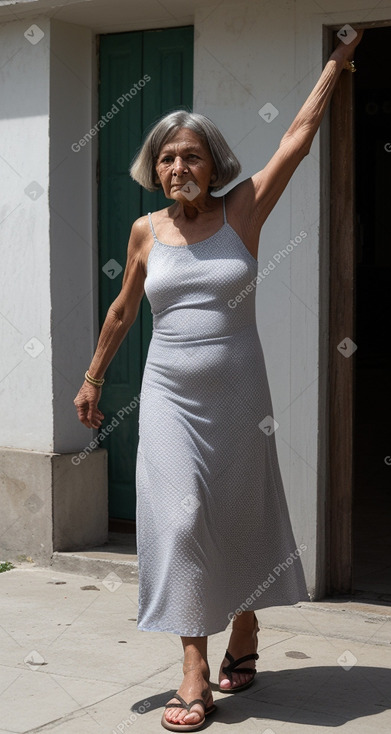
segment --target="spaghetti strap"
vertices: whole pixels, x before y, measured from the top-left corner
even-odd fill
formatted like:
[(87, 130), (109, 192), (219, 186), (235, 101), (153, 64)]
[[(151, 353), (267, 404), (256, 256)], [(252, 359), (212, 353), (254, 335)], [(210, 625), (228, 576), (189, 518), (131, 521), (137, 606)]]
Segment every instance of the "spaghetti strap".
[(226, 214), (225, 201), (225, 194), (223, 197), (223, 210), (224, 220), (224, 224), (228, 223), (227, 222)]
[(148, 212), (148, 216), (151, 230), (155, 241), (157, 239), (154, 228), (152, 222), (151, 214), (152, 213)]

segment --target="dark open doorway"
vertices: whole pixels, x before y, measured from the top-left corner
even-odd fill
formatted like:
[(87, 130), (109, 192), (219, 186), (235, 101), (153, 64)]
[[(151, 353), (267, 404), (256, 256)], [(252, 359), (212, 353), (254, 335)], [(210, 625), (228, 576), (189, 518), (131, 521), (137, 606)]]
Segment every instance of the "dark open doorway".
[(390, 411), (388, 328), (387, 317), (390, 312), (391, 274), (390, 232), (391, 208), (389, 203), (391, 174), (391, 86), (387, 69), (391, 36), (390, 22), (368, 26), (355, 54), (357, 73), (342, 72), (331, 101), (330, 132), (329, 361), (329, 430), (328, 555), (327, 592), (391, 601), (391, 564), (388, 560), (390, 541), (388, 527), (391, 505), (389, 492), (391, 469), (389, 456), (391, 452), (388, 418)]
[(391, 601), (391, 537), (390, 528), (391, 506), (391, 434), (389, 426), (391, 410), (391, 364), (389, 344), (389, 320), (391, 313), (391, 86), (389, 69), (391, 40), (391, 27), (367, 29), (355, 55), (358, 70), (354, 79), (354, 125), (356, 244), (355, 304), (356, 342), (354, 406), (353, 461), (353, 591), (361, 596), (373, 595), (385, 601)]

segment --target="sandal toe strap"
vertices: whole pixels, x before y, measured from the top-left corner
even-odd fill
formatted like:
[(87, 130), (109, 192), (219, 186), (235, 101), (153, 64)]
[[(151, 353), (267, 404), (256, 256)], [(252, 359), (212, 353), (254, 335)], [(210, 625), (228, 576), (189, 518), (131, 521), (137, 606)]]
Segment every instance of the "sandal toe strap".
[(230, 661), (228, 665), (222, 667), (222, 672), (230, 677), (230, 675), (233, 671), (237, 672), (250, 673), (256, 673), (255, 668), (243, 667), (236, 671), (237, 666), (244, 662), (248, 660), (256, 660), (260, 657), (258, 653), (254, 653), (243, 656), (235, 660), (228, 650), (226, 652), (226, 658)]
[(248, 654), (239, 658), (235, 660), (228, 650), (226, 652), (226, 656), (229, 661), (230, 661), (228, 666), (224, 666), (226, 667), (231, 670), (232, 670), (238, 665), (248, 660), (256, 660), (259, 658), (259, 654), (257, 653)]
[(182, 703), (169, 703), (165, 704), (165, 708), (169, 708), (173, 707), (184, 708), (189, 711), (194, 704), (198, 703), (202, 705), (205, 711), (206, 707), (205, 702), (201, 699), (200, 698), (192, 700), (192, 701), (188, 703), (177, 693), (175, 693), (174, 697), (180, 699), (178, 700)]
[(246, 667), (242, 667), (237, 670), (228, 666), (222, 668), (222, 672), (226, 674), (233, 673), (231, 672), (244, 673), (251, 673), (255, 674), (256, 670), (253, 668)]

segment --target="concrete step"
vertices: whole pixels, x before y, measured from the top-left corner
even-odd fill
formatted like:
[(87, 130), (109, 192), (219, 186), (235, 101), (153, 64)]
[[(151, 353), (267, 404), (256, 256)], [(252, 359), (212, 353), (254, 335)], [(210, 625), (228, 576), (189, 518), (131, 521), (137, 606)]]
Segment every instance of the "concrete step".
[(138, 583), (138, 561), (136, 551), (136, 539), (134, 534), (109, 533), (108, 542), (102, 545), (86, 549), (69, 551), (57, 551), (53, 553), (50, 566), (60, 572), (75, 573), (94, 577), (104, 582), (106, 578), (109, 585), (113, 586), (117, 583), (123, 582)]

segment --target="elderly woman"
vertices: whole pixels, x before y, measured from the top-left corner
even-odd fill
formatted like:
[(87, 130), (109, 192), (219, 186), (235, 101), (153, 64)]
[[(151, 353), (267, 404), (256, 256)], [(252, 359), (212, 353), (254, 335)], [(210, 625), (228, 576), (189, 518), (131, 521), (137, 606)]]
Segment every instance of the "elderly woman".
[(137, 538), (140, 580), (138, 629), (169, 632), (181, 636), (184, 651), (183, 682), (163, 713), (162, 725), (172, 731), (192, 731), (201, 727), (207, 714), (214, 710), (207, 656), (207, 636), (222, 631), (232, 621), (231, 637), (219, 670), (219, 691), (234, 693), (252, 684), (255, 676), (258, 625), (254, 610), (272, 606), (293, 604), (308, 597), (300, 557), (306, 546), (296, 547), (279, 470), (274, 433), (275, 425), (265, 365), (255, 319), (255, 288), (257, 280), (257, 253), (261, 228), (301, 160), (308, 152), (342, 69), (352, 69), (352, 52), (362, 36), (361, 31), (350, 44), (340, 43), (330, 57), (317, 84), (264, 169), (233, 187), (224, 197), (211, 196), (238, 176), (240, 165), (215, 125), (203, 115), (179, 111), (166, 115), (150, 132), (131, 168), (131, 176), (150, 192), (161, 187), (172, 205), (134, 221), (130, 235), (126, 267), (121, 292), (110, 307), (86, 379), (74, 401), (81, 421), (88, 427), (99, 428), (104, 417), (98, 407), (105, 371), (135, 320), (144, 289), (151, 305), (154, 325), (141, 387), (136, 479), (137, 497)]

